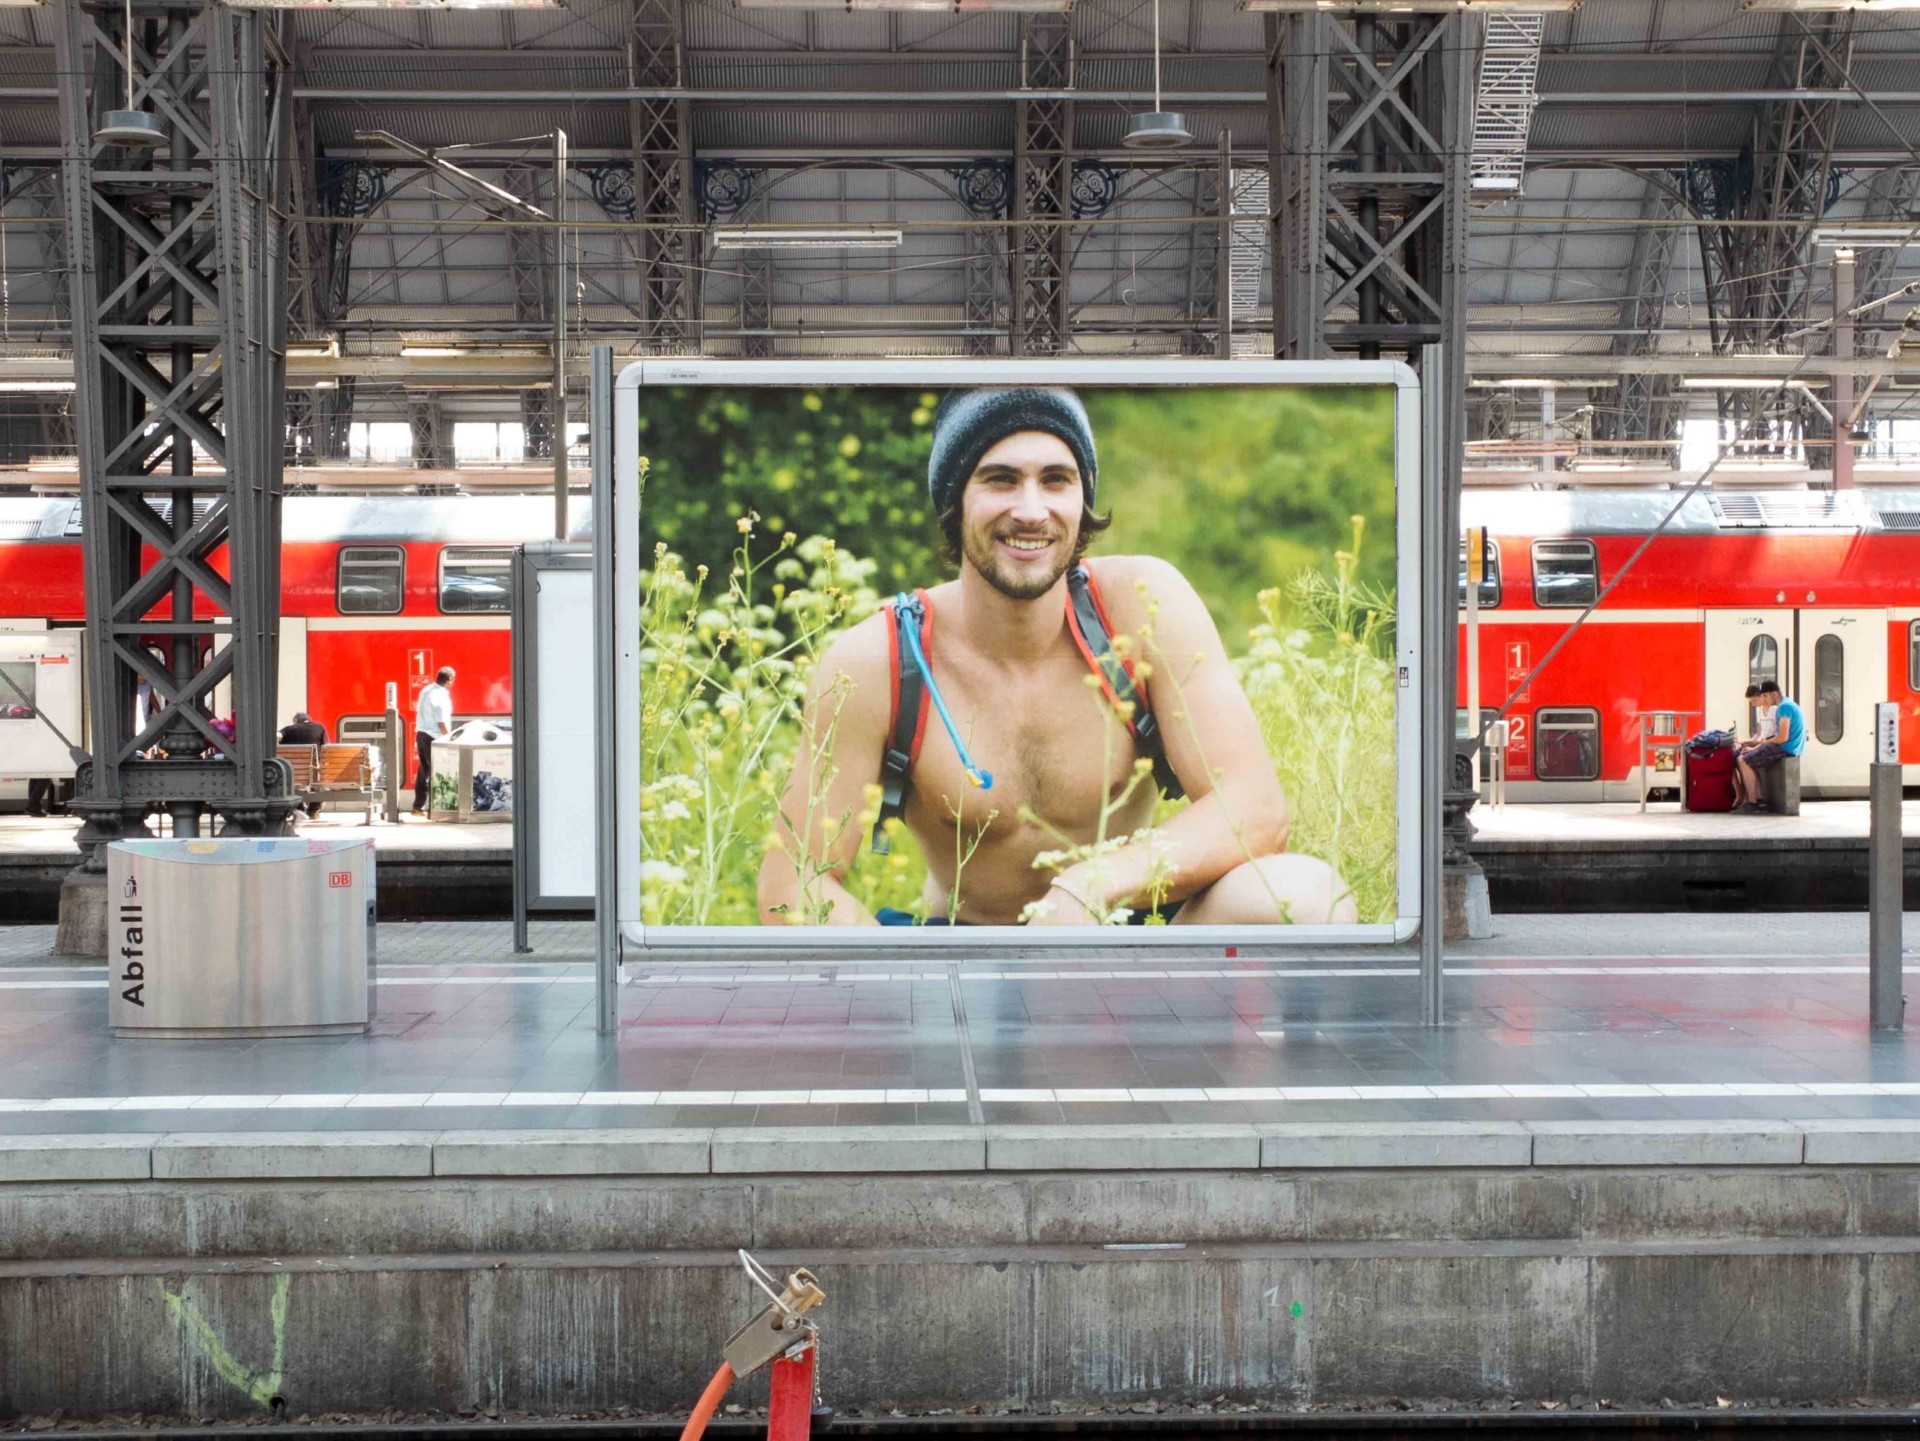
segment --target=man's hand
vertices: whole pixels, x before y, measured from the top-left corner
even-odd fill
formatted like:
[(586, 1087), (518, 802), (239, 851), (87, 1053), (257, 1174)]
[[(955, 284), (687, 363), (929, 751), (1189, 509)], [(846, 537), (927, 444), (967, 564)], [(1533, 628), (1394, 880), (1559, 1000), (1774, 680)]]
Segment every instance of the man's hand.
[(1057, 878), (1051, 883), (1026, 924), (1033, 926), (1083, 926), (1100, 924), (1100, 918), (1093, 913), (1080, 891), (1072, 887), (1068, 872)]

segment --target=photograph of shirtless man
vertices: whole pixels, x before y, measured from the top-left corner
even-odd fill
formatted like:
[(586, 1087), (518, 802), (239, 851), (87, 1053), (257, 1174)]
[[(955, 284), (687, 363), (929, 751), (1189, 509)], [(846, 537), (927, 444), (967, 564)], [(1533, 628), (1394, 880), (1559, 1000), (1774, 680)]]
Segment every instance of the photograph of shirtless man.
[[(1288, 853), (1288, 807), (1255, 717), (1207, 607), (1177, 568), (1153, 557), (1087, 554), (1110, 518), (1097, 512), (1096, 440), (1078, 395), (1064, 388), (1003, 388), (953, 392), (935, 414), (927, 485), (957, 577), (920, 593), (926, 612), (919, 648), (944, 713), (923, 724), (917, 755), (900, 791), (900, 818), (927, 855), (926, 924), (1079, 926), (1154, 916), (1173, 925), (1352, 924), (1356, 901), (1326, 861)], [(757, 884), (762, 923), (785, 926), (798, 916), (829, 925), (915, 924), (907, 912), (870, 913), (843, 883), (868, 836), (845, 821), (888, 770), (899, 669), (919, 667), (888, 606), (837, 636), (809, 680), (802, 742), (781, 801), (781, 843), (768, 846)], [(1135, 710), (1155, 717), (1163, 759), (1128, 725), (1070, 624), (1070, 570), (1084, 565), (1114, 649), (1129, 658), (1136, 680)], [(1145, 770), (1155, 760), (1190, 804), (1153, 826), (1162, 789)], [(1060, 869), (1035, 861), (1046, 853), (1091, 851), (1102, 832), (1113, 844)]]

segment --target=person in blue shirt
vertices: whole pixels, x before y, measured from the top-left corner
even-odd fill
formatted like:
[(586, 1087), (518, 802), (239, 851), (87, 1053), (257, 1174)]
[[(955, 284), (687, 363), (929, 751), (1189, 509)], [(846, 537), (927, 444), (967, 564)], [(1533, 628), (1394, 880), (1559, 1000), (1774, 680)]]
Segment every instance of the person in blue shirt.
[(1795, 702), (1784, 697), (1778, 681), (1762, 682), (1761, 692), (1754, 698), (1760, 707), (1776, 706), (1771, 733), (1762, 734), (1757, 743), (1738, 752), (1736, 762), (1745, 795), (1750, 801), (1743, 809), (1756, 812), (1768, 809), (1758, 799), (1762, 793), (1758, 771), (1779, 764), (1787, 758), (1801, 756), (1805, 745), (1805, 725), (1803, 713)]

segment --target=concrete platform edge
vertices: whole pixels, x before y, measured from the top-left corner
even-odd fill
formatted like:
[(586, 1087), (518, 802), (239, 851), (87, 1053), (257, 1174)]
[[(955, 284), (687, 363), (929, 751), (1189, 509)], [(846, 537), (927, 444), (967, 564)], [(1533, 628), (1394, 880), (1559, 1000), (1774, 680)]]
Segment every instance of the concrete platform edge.
[(1900, 1120), (1762, 1120), (1327, 1122), (1203, 1125), (1130, 1125), (714, 1128), (100, 1134), (0, 1136), (0, 1185), (55, 1182), (596, 1176), (967, 1174), (993, 1172), (1431, 1170), (1603, 1167), (1920, 1166), (1920, 1121)]

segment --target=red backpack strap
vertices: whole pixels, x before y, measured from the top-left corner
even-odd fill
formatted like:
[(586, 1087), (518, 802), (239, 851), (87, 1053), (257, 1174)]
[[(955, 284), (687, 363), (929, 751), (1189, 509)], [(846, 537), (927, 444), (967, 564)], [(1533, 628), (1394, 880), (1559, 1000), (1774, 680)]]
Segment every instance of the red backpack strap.
[(1178, 798), (1185, 792), (1165, 754), (1164, 743), (1145, 688), (1139, 682), (1130, 661), (1114, 649), (1111, 638), (1114, 631), (1089, 567), (1082, 563), (1069, 570), (1067, 617), (1072, 637), (1111, 703), (1131, 702), (1133, 709), (1127, 724), (1142, 752), (1152, 761), (1156, 783), (1167, 797)]
[(881, 778), (882, 800), (872, 833), (871, 850), (885, 855), (890, 848), (885, 832), (886, 822), (903, 814), (907, 784), (923, 740), (930, 706), (930, 695), (918, 668), (908, 660), (902, 632), (911, 625), (925, 655), (931, 638), (931, 607), (925, 590), (909, 594), (901, 592), (890, 605), (888, 634), (891, 699), (887, 744), (882, 757)]

